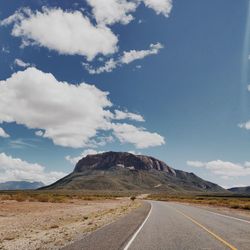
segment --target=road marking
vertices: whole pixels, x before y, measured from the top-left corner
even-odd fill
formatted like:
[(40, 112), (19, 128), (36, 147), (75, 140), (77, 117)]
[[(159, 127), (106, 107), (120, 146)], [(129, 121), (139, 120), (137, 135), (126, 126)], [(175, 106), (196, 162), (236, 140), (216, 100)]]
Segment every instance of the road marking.
[(191, 217), (187, 215), (179, 210), (173, 207), (172, 208), (185, 217), (190, 220), (197, 225), (213, 236), (218, 240), (223, 243), (223, 244), (227, 246), (232, 250), (236, 250), (238, 249), (223, 239), (219, 236), (214, 233), (204, 226)]
[(147, 216), (141, 225), (138, 229), (134, 234), (127, 244), (124, 248), (124, 250), (128, 250), (130, 246), (134, 240), (141, 230), (148, 219), (151, 213), (152, 209), (152, 204), (150, 204), (151, 206), (150, 210)]
[(249, 223), (250, 225), (250, 221), (238, 218), (226, 215), (214, 212), (207, 210), (205, 211), (209, 211), (207, 212), (220, 216), (233, 219), (243, 222)]

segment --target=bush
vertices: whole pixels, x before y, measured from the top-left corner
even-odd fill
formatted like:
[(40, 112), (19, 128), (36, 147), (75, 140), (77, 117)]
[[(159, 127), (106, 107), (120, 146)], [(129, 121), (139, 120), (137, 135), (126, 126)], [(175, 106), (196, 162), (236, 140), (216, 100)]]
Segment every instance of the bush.
[(18, 194), (13, 197), (14, 199), (15, 200), (19, 202), (21, 202), (26, 201), (27, 197), (26, 195), (19, 193), (21, 194)]
[(130, 200), (134, 201), (136, 198), (136, 196), (132, 196), (131, 195)]
[(50, 199), (49, 195), (38, 195), (37, 197), (37, 201), (42, 202), (49, 202), (49, 197)]

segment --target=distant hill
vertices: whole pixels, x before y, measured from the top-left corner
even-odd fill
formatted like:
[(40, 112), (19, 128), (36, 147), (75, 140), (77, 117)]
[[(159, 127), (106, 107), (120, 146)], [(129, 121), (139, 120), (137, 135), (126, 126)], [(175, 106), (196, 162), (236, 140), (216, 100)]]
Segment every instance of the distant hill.
[(83, 190), (97, 190), (128, 191), (153, 192), (157, 191), (182, 192), (194, 191), (201, 192), (226, 192), (226, 190), (216, 184), (203, 180), (194, 174), (172, 168), (165, 163), (152, 157), (140, 155), (136, 155), (124, 152), (106, 152), (101, 154), (89, 155), (83, 158), (77, 163), (73, 172), (65, 177), (50, 185), (41, 189), (60, 189)]
[(250, 195), (250, 186), (245, 186), (247, 187), (234, 187), (227, 190), (237, 194), (245, 194)]
[(41, 182), (36, 182), (20, 181), (7, 181), (9, 182), (0, 183), (0, 190), (16, 190), (33, 189), (37, 189), (45, 185)]

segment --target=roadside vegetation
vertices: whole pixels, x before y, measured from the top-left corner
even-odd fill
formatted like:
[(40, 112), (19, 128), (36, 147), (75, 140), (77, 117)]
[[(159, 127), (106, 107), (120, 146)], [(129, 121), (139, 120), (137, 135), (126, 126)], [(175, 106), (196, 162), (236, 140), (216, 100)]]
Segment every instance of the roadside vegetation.
[(161, 201), (171, 201), (188, 203), (192, 203), (204, 205), (218, 206), (231, 208), (235, 209), (239, 209), (250, 210), (250, 196), (217, 196), (197, 195), (194, 196), (190, 195), (184, 196), (161, 194), (152, 194), (147, 197), (147, 199), (149, 199)]
[(98, 192), (93, 192), (69, 191), (53, 191), (33, 190), (35, 191), (30, 190), (28, 191), (0, 191), (0, 201), (9, 200), (14, 200), (20, 202), (28, 201), (31, 202), (46, 202), (59, 203), (70, 202), (73, 200), (96, 200), (115, 199), (119, 197), (131, 196), (130, 195), (132, 194), (124, 193), (120, 193)]

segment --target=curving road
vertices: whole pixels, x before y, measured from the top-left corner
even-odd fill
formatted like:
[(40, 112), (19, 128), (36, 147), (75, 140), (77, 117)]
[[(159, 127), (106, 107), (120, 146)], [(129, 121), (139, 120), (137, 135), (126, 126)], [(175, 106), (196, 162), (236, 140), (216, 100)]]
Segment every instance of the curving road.
[(66, 250), (79, 250), (83, 249), (94, 250), (115, 250), (119, 249), (128, 250), (194, 250), (198, 249), (209, 250), (220, 250), (229, 249), (250, 250), (250, 217), (244, 217), (237, 215), (226, 215), (213, 209), (213, 211), (189, 205), (183, 205), (178, 203), (168, 202), (151, 201), (145, 202), (142, 207), (136, 210), (117, 221), (107, 226), (100, 229), (81, 240), (70, 245), (64, 248)]
[(152, 201), (151, 204), (152, 207), (150, 213), (143, 226), (135, 234), (126, 245), (124, 249), (135, 250), (142, 250), (153, 249), (162, 250), (207, 249), (215, 250), (226, 249), (240, 249), (245, 250), (250, 249), (250, 221), (233, 217), (227, 215), (219, 214), (203, 209), (197, 207), (167, 202), (162, 202)]

